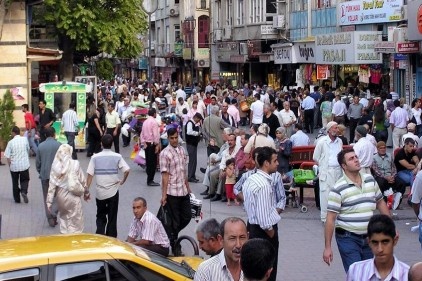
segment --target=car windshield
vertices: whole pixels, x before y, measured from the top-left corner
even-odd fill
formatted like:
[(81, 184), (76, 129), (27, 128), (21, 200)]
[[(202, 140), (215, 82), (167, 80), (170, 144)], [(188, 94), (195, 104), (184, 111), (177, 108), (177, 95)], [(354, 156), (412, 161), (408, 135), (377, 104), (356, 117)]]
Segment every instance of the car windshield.
[(132, 244), (129, 244), (134, 250), (137, 256), (147, 259), (159, 265), (177, 273), (189, 278), (193, 279), (195, 272), (187, 263), (183, 262), (184, 263), (179, 263), (150, 251)]

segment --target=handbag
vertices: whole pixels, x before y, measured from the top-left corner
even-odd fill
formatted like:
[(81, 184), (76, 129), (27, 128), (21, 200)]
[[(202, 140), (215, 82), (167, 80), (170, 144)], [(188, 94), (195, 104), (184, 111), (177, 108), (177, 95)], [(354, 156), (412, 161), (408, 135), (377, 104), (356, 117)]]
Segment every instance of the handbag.
[(256, 134), (255, 137), (253, 145), (251, 150), (249, 154), (247, 159), (246, 160), (244, 165), (245, 169), (249, 170), (253, 170), (255, 167), (256, 166), (254, 156), (255, 145), (257, 136)]
[(82, 184), (79, 180), (77, 173), (75, 171), (75, 161), (73, 160), (71, 160), (70, 168), (68, 172), (68, 191), (74, 195), (75, 196), (79, 197), (83, 195), (85, 190), (83, 185)]
[(159, 209), (157, 214), (157, 218), (159, 219), (163, 226), (166, 232), (167, 233), (171, 233), (173, 232), (172, 219), (170, 212), (168, 208), (168, 206), (167, 204), (163, 206), (161, 205)]

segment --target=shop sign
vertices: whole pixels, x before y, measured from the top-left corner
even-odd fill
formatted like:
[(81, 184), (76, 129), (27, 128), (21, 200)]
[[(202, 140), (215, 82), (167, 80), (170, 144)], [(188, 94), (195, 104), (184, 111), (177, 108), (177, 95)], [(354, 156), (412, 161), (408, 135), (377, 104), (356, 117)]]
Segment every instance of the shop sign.
[(416, 0), (414, 1), (408, 1), (407, 8), (408, 23), (407, 24), (408, 30), (407, 34), (408, 40), (413, 40), (418, 41), (422, 40), (422, 21), (419, 20), (422, 16), (422, 0)]
[(261, 35), (276, 35), (278, 34), (278, 30), (273, 27), (273, 25), (261, 25), (260, 27), (261, 31)]
[(230, 62), (233, 63), (245, 63), (246, 61), (246, 56), (244, 55), (231, 55), (230, 58)]
[(328, 78), (329, 68), (328, 70), (328, 65), (317, 65), (317, 80), (323, 80)]
[(292, 62), (295, 63), (315, 63), (315, 45), (314, 41), (309, 43), (294, 43), (293, 48), (293, 55)]
[(164, 67), (166, 66), (166, 62), (165, 58), (155, 58), (154, 61), (154, 66), (157, 67)]
[(408, 56), (407, 54), (397, 53), (395, 54), (394, 55), (394, 60), (408, 60)]
[(384, 53), (395, 53), (396, 51), (396, 42), (392, 41), (383, 41), (381, 42), (376, 42), (374, 48), (375, 52)]
[(274, 48), (274, 64), (291, 64), (292, 62), (292, 47), (290, 46), (286, 47), (280, 48)]
[(183, 53), (183, 41), (179, 41), (174, 44), (174, 55), (177, 57), (182, 57)]
[(398, 42), (397, 45), (397, 53), (415, 53), (419, 52), (420, 46), (419, 42)]
[(196, 58), (201, 59), (205, 58), (209, 58), (210, 52), (209, 53), (209, 48), (198, 48), (197, 50), (197, 54)]
[(138, 69), (144, 69), (144, 70), (148, 69), (148, 58), (143, 57), (139, 59), (138, 65)]
[(190, 48), (183, 48), (183, 59), (186, 60), (191, 60), (192, 58), (192, 49)]
[(401, 10), (403, 6), (403, 0), (359, 0), (355, 1), (349, 1), (338, 4), (337, 8), (337, 12), (340, 26), (345, 25), (369, 24), (376, 23), (384, 23), (395, 22), (403, 20), (402, 14)]
[(316, 41), (315, 56), (317, 64), (376, 64), (382, 63), (382, 59), (381, 54), (375, 52), (375, 44), (381, 41), (381, 32), (373, 31), (354, 31), (355, 32), (332, 33), (334, 34), (320, 35), (316, 36)]

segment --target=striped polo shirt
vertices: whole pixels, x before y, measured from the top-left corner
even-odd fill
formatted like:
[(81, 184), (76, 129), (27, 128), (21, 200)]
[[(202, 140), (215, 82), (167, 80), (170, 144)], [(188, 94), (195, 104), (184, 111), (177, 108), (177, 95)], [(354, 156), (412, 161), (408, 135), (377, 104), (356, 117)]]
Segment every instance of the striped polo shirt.
[(121, 155), (112, 151), (109, 149), (103, 149), (103, 151), (97, 154), (94, 154), (91, 158), (88, 166), (87, 173), (96, 177), (96, 198), (100, 200), (104, 200), (113, 197), (117, 192), (120, 185), (119, 171), (125, 172), (131, 169), (130, 168)]
[(345, 174), (339, 179), (329, 193), (327, 210), (337, 214), (336, 226), (350, 232), (358, 234), (366, 234), (369, 220), (372, 216), (378, 201), (382, 200), (383, 197), (378, 185), (372, 175), (360, 173), (362, 180), (362, 188), (360, 188), (353, 183)]

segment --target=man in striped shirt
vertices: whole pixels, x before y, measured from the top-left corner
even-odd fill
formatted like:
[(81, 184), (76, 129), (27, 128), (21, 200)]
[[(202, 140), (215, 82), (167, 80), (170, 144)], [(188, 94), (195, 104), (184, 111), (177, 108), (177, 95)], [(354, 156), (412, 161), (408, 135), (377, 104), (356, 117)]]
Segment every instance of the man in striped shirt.
[(394, 255), (394, 248), (397, 244), (399, 237), (396, 231), (395, 225), (392, 219), (388, 215), (377, 214), (370, 218), (367, 229), (369, 245), (375, 258), (357, 262), (351, 265), (347, 274), (347, 281), (378, 281), (385, 280), (398, 281), (407, 280), (409, 268), (408, 265), (398, 260)]
[[(280, 221), (280, 217), (275, 200), (275, 195), (271, 184), (272, 182), (271, 174), (277, 171), (278, 163), (276, 150), (269, 147), (262, 147), (257, 153), (256, 158), (256, 162), (259, 168), (256, 173), (249, 177), (243, 185), (244, 206), (248, 217), (248, 229), (250, 238), (262, 238), (268, 240), (272, 245), (276, 252), (276, 258), (278, 255), (279, 242), (278, 235), (278, 222)], [(275, 259), (269, 280), (275, 281), (277, 274), (277, 267), (278, 259)]]
[(240, 257), (242, 246), (248, 239), (248, 234), (246, 224), (242, 219), (235, 217), (228, 217), (220, 225), (220, 231), (223, 238), (223, 250), (217, 255), (205, 261), (200, 264), (194, 278), (195, 281), (243, 281), (244, 279), (240, 264)]
[(327, 216), (325, 226), (325, 248), (323, 254), (323, 259), (329, 266), (333, 260), (333, 252), (331, 246), (331, 242), (334, 231), (338, 247), (342, 260), (345, 271), (347, 272), (350, 265), (356, 262), (374, 257), (369, 247), (367, 239), (367, 228), (369, 220), (372, 216), (376, 207), (382, 214), (389, 215), (389, 211), (384, 200), (378, 185), (372, 175), (368, 174), (363, 174), (359, 172), (361, 168), (358, 157), (352, 148), (343, 150), (338, 154), (337, 159), (343, 170), (343, 176), (336, 183), (328, 195)]
[(147, 208), (147, 203), (145, 199), (141, 197), (136, 197), (133, 202), (133, 208), (134, 218), (131, 224), (128, 236), (126, 241), (128, 242), (141, 247), (165, 256), (168, 256), (169, 252), (169, 246), (170, 246), (168, 237), (162, 224), (155, 215), (150, 212)]
[(72, 157), (73, 160), (77, 159), (77, 155), (75, 147), (75, 140), (76, 132), (78, 131), (79, 123), (77, 117), (76, 110), (75, 112), (76, 107), (75, 103), (70, 103), (69, 108), (68, 110), (63, 113), (61, 124), (61, 128), (65, 135), (67, 139), (68, 144), (73, 148)]

